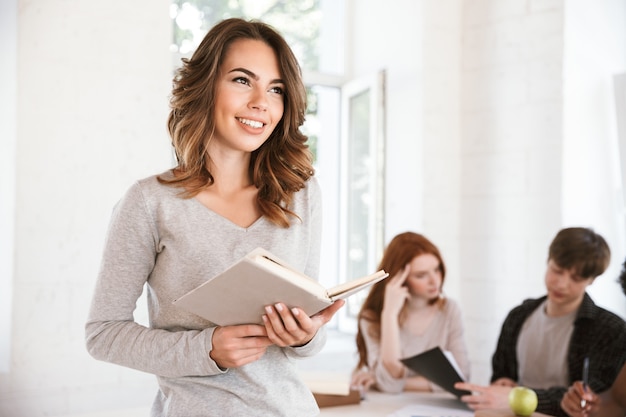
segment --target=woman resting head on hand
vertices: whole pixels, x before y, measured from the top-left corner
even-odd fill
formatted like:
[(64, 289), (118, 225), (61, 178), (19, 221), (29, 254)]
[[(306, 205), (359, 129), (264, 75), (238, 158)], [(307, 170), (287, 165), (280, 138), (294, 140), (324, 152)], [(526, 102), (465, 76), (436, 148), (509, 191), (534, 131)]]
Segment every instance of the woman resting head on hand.
[(373, 386), (382, 391), (397, 392), (404, 390), (423, 391), (441, 390), (423, 377), (406, 368), (401, 360), (438, 346), (443, 350), (450, 351), (464, 374), (469, 378), (469, 364), (460, 309), (455, 301), (444, 296), (442, 291), (446, 273), (444, 261), (437, 247), (423, 235), (412, 232), (405, 232), (394, 237), (385, 250), (379, 268), (389, 272), (390, 278), (373, 285), (359, 313), (359, 327), (356, 338), (359, 360), (352, 381), (353, 386), (365, 389)]

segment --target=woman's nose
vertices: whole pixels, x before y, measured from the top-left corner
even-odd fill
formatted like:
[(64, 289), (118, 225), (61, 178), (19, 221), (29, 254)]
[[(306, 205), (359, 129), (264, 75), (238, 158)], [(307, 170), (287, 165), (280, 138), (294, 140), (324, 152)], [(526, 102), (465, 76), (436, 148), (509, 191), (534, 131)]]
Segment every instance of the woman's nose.
[(267, 110), (268, 106), (268, 102), (265, 91), (263, 91), (260, 89), (255, 89), (250, 98), (249, 107), (255, 109), (261, 110), (263, 111)]

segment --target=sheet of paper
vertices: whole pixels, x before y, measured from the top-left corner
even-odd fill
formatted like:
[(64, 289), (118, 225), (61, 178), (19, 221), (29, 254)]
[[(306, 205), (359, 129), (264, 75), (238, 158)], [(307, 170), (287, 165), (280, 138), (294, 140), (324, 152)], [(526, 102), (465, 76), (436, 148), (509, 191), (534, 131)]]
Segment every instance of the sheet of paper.
[(457, 372), (461, 378), (465, 381), (466, 379), (462, 371), (456, 361), (452, 353), (453, 352), (451, 352), (447, 350), (443, 350), (443, 352), (446, 357), (453, 367)]
[(441, 407), (413, 404), (400, 409), (389, 415), (386, 417), (473, 417), (474, 413), (473, 411), (454, 408)]

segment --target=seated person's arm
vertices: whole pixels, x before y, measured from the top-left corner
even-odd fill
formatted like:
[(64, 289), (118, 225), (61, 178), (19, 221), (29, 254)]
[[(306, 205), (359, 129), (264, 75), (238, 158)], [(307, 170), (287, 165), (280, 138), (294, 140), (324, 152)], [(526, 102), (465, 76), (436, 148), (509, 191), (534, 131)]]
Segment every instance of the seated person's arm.
[(421, 376), (413, 376), (407, 378), (404, 390), (407, 391), (421, 391), (423, 392), (428, 391), (432, 391), (431, 385), (428, 379)]

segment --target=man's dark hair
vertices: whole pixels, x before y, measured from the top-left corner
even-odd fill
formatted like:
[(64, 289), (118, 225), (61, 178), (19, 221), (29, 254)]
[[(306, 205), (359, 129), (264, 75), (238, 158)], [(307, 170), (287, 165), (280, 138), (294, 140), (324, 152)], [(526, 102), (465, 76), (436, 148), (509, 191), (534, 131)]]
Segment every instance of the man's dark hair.
[(567, 269), (573, 269), (578, 276), (585, 279), (594, 278), (604, 273), (609, 264), (610, 258), (610, 250), (608, 245), (604, 238), (589, 228), (577, 227), (560, 229), (550, 245), (548, 259), (556, 263), (559, 267)]

